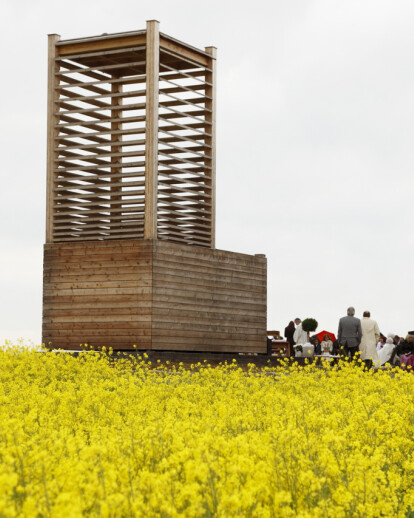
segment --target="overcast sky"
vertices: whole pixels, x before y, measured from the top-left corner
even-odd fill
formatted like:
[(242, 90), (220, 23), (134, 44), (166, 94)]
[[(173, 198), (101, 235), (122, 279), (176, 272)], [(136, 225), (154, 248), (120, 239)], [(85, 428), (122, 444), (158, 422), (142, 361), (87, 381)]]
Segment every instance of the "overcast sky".
[(176, 0), (42, 0), (0, 0), (1, 96), (0, 139), (1, 158), (0, 223), (0, 342), (18, 337), (41, 343), (42, 252), (45, 228), (47, 33), (58, 33), (64, 39), (143, 29), (147, 19), (158, 19), (161, 31), (199, 48), (212, 45), (218, 47), (217, 158), (217, 248), (251, 254), (264, 253), (268, 260), (268, 328), (282, 330), (295, 316), (317, 318), (320, 329), (337, 331), (337, 321), (354, 304), (358, 317), (368, 308), (384, 333), (395, 332), (401, 335), (414, 328), (413, 296), (414, 218), (414, 2), (410, 0), (277, 0), (257, 2)]

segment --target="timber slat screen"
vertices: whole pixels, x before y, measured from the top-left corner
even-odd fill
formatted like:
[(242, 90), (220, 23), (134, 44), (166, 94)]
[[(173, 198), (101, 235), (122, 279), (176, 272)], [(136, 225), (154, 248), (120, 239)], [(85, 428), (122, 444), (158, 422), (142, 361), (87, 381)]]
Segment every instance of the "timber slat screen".
[(76, 40), (60, 40), (57, 35), (49, 35), (48, 160), (47, 243), (139, 238), (159, 239), (214, 248), (215, 190), (215, 50), (212, 46), (200, 51), (159, 33), (158, 22), (150, 21), (144, 31)]

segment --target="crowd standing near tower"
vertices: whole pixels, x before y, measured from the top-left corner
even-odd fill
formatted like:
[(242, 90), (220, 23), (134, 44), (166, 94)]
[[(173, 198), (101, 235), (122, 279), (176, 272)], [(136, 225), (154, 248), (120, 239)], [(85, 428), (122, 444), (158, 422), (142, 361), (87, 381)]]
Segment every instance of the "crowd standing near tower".
[(297, 355), (297, 351), (301, 351), (305, 345), (312, 348), (313, 354), (327, 357), (331, 359), (336, 356), (340, 356), (362, 360), (367, 368), (378, 368), (389, 364), (414, 371), (414, 331), (409, 331), (404, 338), (394, 333), (388, 333), (387, 337), (381, 333), (378, 323), (372, 318), (370, 311), (364, 311), (361, 319), (355, 316), (355, 307), (348, 307), (346, 316), (339, 319), (337, 338), (333, 333), (323, 331), (317, 335), (309, 337), (302, 327), (302, 320), (296, 317), (285, 329), (284, 336), (290, 345), (291, 357)]

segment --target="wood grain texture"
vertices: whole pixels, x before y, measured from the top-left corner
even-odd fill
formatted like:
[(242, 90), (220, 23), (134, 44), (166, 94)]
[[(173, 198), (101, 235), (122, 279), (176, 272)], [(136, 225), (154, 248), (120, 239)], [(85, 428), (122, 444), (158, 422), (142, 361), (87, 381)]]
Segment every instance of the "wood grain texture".
[(155, 239), (157, 236), (157, 203), (158, 181), (158, 135), (159, 71), (159, 22), (153, 20), (147, 22), (146, 61), (146, 88), (147, 92), (146, 101), (146, 134), (145, 157), (145, 214), (144, 237), (147, 239)]
[(154, 239), (205, 247), (215, 247), (215, 49), (211, 46), (202, 51), (159, 32), (159, 22), (152, 20), (147, 22), (146, 30), (62, 41), (55, 36), (49, 36), (49, 99), (47, 209), (47, 242), (58, 243), (139, 238)]
[(54, 221), (53, 212), (54, 183), (55, 177), (55, 164), (57, 156), (55, 149), (55, 140), (56, 132), (55, 128), (56, 122), (55, 110), (56, 90), (56, 73), (57, 69), (56, 58), (56, 44), (60, 41), (60, 36), (56, 34), (50, 34), (48, 37), (48, 89), (47, 112), (47, 177), (46, 210), (46, 243), (53, 242), (53, 225)]
[(211, 239), (210, 244), (211, 248), (215, 248), (215, 212), (216, 198), (215, 194), (216, 160), (216, 69), (217, 49), (214, 47), (206, 47), (206, 51), (211, 57), (210, 69), (206, 74), (206, 80), (209, 84), (205, 91), (206, 99), (206, 103), (205, 107), (210, 110), (206, 117), (206, 121), (210, 124), (206, 126), (206, 131), (209, 131), (209, 136), (206, 137), (205, 142), (206, 147), (205, 152), (206, 159), (205, 164), (211, 171), (210, 177), (206, 179), (207, 186), (211, 188)]
[(125, 240), (46, 244), (44, 252), (43, 341), (65, 349), (79, 349), (79, 344), (87, 343), (95, 347), (111, 347), (121, 350), (131, 350), (135, 346), (141, 350), (237, 352), (266, 353), (266, 260), (264, 256), (253, 256), (156, 240), (131, 239)]
[(111, 346), (117, 349), (133, 349), (134, 345), (142, 349), (151, 349), (152, 277), (152, 242), (134, 239), (130, 240), (99, 241), (49, 244), (45, 245), (44, 256), (43, 313), (43, 342), (56, 348), (79, 349), (79, 344), (87, 343), (95, 347)]
[(221, 351), (233, 352), (244, 351), (266, 353), (266, 258), (158, 241), (154, 245), (153, 274), (152, 349), (164, 350)]
[(145, 43), (145, 31), (140, 31), (142, 32), (131, 36), (125, 35), (114, 35), (108, 38), (97, 37), (95, 38), (84, 38), (81, 40), (61, 41), (58, 47), (58, 55), (62, 56), (66, 56), (79, 53), (81, 54), (96, 51), (103, 51), (122, 48), (132, 47)]

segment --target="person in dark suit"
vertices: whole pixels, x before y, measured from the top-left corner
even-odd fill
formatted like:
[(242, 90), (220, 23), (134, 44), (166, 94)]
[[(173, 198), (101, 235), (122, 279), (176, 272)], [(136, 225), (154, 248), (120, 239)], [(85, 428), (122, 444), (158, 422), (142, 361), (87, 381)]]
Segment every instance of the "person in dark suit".
[(341, 318), (339, 322), (338, 333), (338, 341), (340, 346), (352, 359), (357, 351), (362, 337), (361, 321), (355, 317), (355, 310), (353, 307), (349, 307), (347, 311), (347, 316)]

